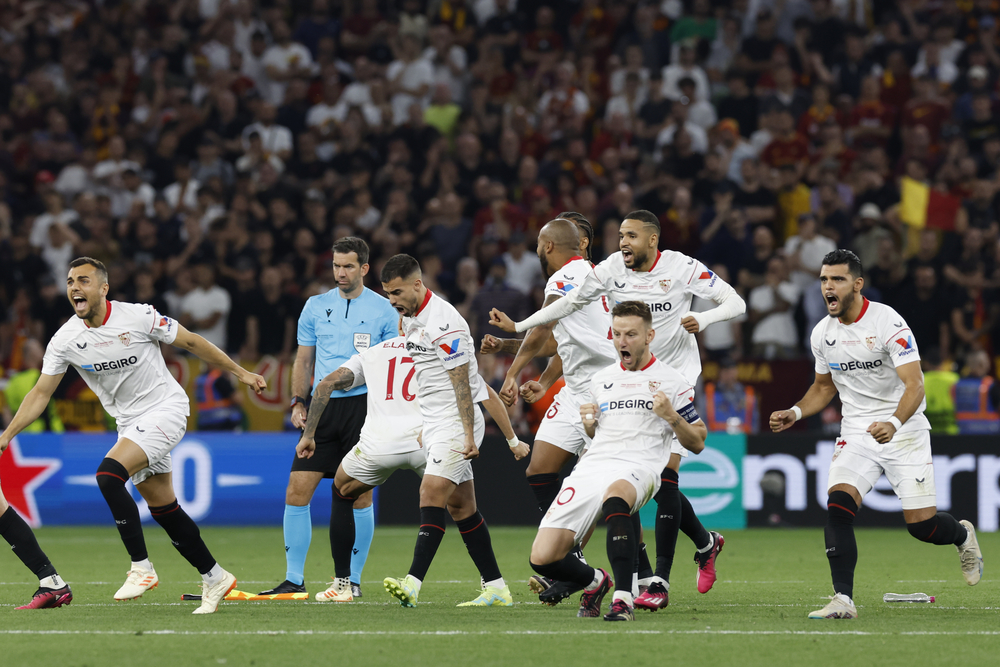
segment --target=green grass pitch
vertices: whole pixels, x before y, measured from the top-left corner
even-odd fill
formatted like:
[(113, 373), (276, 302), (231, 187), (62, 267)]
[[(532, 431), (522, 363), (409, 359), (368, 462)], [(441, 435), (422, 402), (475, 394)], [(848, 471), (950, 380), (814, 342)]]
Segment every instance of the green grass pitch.
[[(850, 621), (809, 621), (806, 613), (822, 606), (831, 591), (821, 529), (728, 531), (719, 563), (719, 581), (707, 595), (697, 594), (691, 542), (680, 536), (669, 607), (656, 613), (637, 612), (635, 623), (607, 623), (600, 619), (577, 619), (574, 600), (550, 609), (539, 604), (526, 585), (532, 528), (491, 528), (500, 566), (514, 593), (514, 608), (457, 609), (454, 604), (474, 598), (479, 578), (453, 525), (449, 528), (415, 609), (403, 609), (382, 590), (382, 577), (404, 575), (411, 557), (415, 528), (379, 527), (363, 578), (363, 602), (342, 605), (299, 602), (227, 602), (212, 616), (192, 616), (196, 603), (179, 601), (183, 592), (199, 592), (197, 578), (156, 526), (147, 526), (147, 542), (161, 585), (137, 601), (115, 602), (111, 597), (123, 580), (129, 562), (113, 526), (85, 528), (45, 528), (36, 532), (42, 545), (74, 590), (74, 603), (59, 610), (14, 611), (36, 589), (34, 580), (10, 552), (0, 553), (0, 664), (5, 665), (328, 665), (621, 665), (880, 665), (991, 664), (1000, 646), (998, 583), (991, 575), (991, 554), (1000, 553), (1000, 535), (979, 535), (986, 560), (985, 578), (976, 588), (964, 585), (955, 548), (919, 544), (903, 530), (858, 529), (860, 558), (855, 593), (861, 618)], [(239, 590), (256, 592), (277, 583), (285, 572), (280, 528), (210, 528), (203, 531), (216, 558), (239, 578)], [(315, 530), (306, 576), (310, 593), (321, 591), (332, 570), (326, 530)], [(935, 604), (884, 604), (882, 593), (919, 591), (938, 596)], [(592, 564), (605, 567), (604, 533), (598, 530), (587, 552)]]

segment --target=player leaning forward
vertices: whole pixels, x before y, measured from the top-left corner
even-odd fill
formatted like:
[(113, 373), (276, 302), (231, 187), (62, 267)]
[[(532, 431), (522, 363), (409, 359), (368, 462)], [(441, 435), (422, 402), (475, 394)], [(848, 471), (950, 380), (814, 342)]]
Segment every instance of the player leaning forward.
[[(509, 606), (513, 604), (509, 589), (499, 570), (487, 526), (477, 508), (471, 460), (478, 456), (485, 429), (484, 418), (476, 403), (488, 399), (487, 387), (479, 374), (469, 327), (455, 308), (423, 286), (419, 264), (410, 255), (398, 254), (389, 259), (381, 270), (382, 286), (391, 303), (403, 317), (402, 330), (415, 370), (423, 427), (422, 440), (427, 459), (419, 493), (420, 525), (410, 568), (405, 579), (384, 579), (385, 589), (407, 607), (415, 607), (422, 582), (442, 540), (447, 516), (451, 515), (484, 582), (484, 588), (476, 599), (458, 606)], [(517, 457), (527, 455), (526, 446), (513, 440), (509, 442)]]
[(939, 545), (956, 544), (965, 580), (971, 586), (979, 582), (982, 572), (982, 558), (973, 525), (937, 511), (929, 423), (923, 413), (925, 408), (923, 380), (916, 343), (906, 322), (891, 307), (870, 302), (859, 294), (864, 284), (860, 259), (851, 251), (840, 249), (825, 255), (819, 281), (830, 316), (816, 325), (810, 338), (815, 361), (815, 381), (805, 395), (792, 409), (774, 412), (769, 421), (774, 432), (785, 430), (797, 420), (820, 412), (838, 392), (843, 404), (843, 422), (829, 471), (828, 522), (824, 533), (835, 595), (826, 607), (808, 614), (811, 619), (857, 618), (857, 611), (852, 599), (854, 575), (858, 555), (853, 523), (864, 496), (873, 488), (883, 471), (901, 502), (908, 531), (919, 540)]
[(60, 327), (47, 346), (40, 378), (26, 398), (2, 438), (9, 440), (39, 416), (70, 365), (76, 367), (89, 387), (97, 394), (105, 410), (116, 419), (119, 438), (96, 470), (97, 483), (108, 504), (132, 563), (125, 583), (115, 594), (115, 599), (135, 599), (158, 584), (158, 578), (148, 558), (138, 508), (125, 486), (130, 477), (149, 507), (152, 517), (162, 526), (181, 555), (197, 568), (203, 579), (202, 603), (194, 614), (214, 613), (225, 595), (236, 586), (236, 578), (217, 564), (201, 537), (197, 526), (178, 504), (172, 485), (170, 452), (183, 438), (190, 409), (188, 396), (168, 372), (159, 347), (160, 342), (170, 343), (230, 372), (259, 393), (266, 385), (263, 378), (238, 366), (216, 346), (160, 314), (152, 306), (107, 300), (108, 286), (106, 267), (98, 261), (84, 256), (70, 263), (66, 292), (77, 316)]
[(609, 613), (603, 617), (609, 621), (633, 621), (632, 575), (638, 540), (631, 517), (660, 490), (660, 473), (669, 460), (674, 439), (688, 450), (698, 454), (704, 447), (707, 430), (693, 407), (694, 389), (681, 373), (660, 361), (651, 353), (650, 344), (655, 336), (649, 306), (640, 301), (624, 301), (612, 309), (612, 336), (620, 361), (596, 373), (590, 381), (589, 401), (580, 406), (580, 417), (592, 443), (563, 485), (542, 521), (531, 551), (530, 565), (540, 575), (585, 586), (578, 617), (598, 617), (602, 599), (614, 584), (606, 571), (590, 567), (568, 552), (581, 541), (601, 516), (607, 526), (607, 554), (617, 583)]

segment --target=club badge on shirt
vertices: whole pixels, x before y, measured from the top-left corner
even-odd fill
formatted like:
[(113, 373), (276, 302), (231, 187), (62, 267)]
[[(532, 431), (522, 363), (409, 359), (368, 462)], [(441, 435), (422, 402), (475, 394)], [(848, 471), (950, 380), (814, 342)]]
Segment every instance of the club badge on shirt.
[(872, 336), (870, 337), (866, 337), (865, 340), (866, 347), (871, 351), (873, 350), (876, 342), (876, 336)]
[(661, 383), (658, 381), (649, 381), (648, 384), (649, 390), (651, 393), (655, 393), (658, 389)]
[(130, 338), (130, 332), (124, 332), (126, 333), (119, 334), (118, 337), (121, 342), (125, 347), (129, 346), (131, 341)]
[(367, 333), (354, 333), (354, 347), (359, 353), (368, 349), (371, 344), (371, 334)]
[(659, 280), (659, 285), (665, 293), (669, 291), (671, 284), (671, 279)]

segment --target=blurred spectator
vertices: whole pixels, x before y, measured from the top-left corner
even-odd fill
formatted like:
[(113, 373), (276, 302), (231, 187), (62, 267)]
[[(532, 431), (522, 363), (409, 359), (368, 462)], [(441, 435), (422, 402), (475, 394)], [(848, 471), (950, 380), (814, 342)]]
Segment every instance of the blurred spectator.
[[(720, 362), (727, 359), (740, 359), (742, 348), (742, 330), (747, 318), (744, 314), (717, 327), (710, 327), (697, 334), (700, 343), (700, 347), (707, 359)], [(691, 311), (696, 312), (703, 312), (716, 307), (714, 302), (696, 296), (693, 300)], [(709, 267), (722, 280), (730, 283), (730, 275), (725, 265), (721, 264), (714, 264)]]
[(950, 363), (942, 365), (941, 358), (936, 349), (921, 346), (921, 369), (924, 375), (925, 398), (926, 402), (925, 414), (930, 422), (933, 433), (953, 435), (959, 433), (955, 410), (954, 389), (961, 376), (950, 369)]
[(977, 350), (967, 354), (965, 373), (954, 386), (955, 407), (958, 426), (960, 434), (1000, 434), (1000, 416), (997, 412), (997, 406), (993, 405), (990, 395), (990, 388), (995, 381), (990, 375), (991, 362), (988, 354), (982, 350)]
[(802, 303), (805, 315), (805, 333), (811, 332), (814, 326), (827, 315), (827, 307), (819, 285), (819, 277), (823, 259), (827, 254), (837, 249), (836, 244), (829, 238), (820, 234), (816, 216), (811, 213), (805, 213), (798, 218), (798, 233), (786, 240), (784, 251), (791, 272), (790, 279), (802, 295)]
[(507, 250), (502, 256), (506, 269), (506, 283), (526, 295), (530, 295), (533, 289), (542, 279), (541, 265), (536, 254), (528, 251), (526, 238), (523, 233), (513, 233)]
[[(22, 348), (22, 369), (9, 378), (4, 389), (5, 403), (3, 407), (3, 415), (4, 425), (8, 424), (40, 377), (45, 348), (38, 340), (31, 338), (24, 342)], [(39, 418), (24, 428), (22, 432), (31, 433), (49, 432), (63, 433), (65, 429), (57, 410), (54, 400), (50, 400)]]
[(211, 264), (203, 263), (194, 267), (194, 288), (183, 296), (179, 304), (179, 322), (193, 332), (202, 336), (222, 349), (226, 349), (226, 320), (230, 310), (231, 300), (228, 292), (215, 283), (215, 272)]
[(793, 316), (800, 294), (799, 289), (789, 280), (786, 260), (779, 256), (773, 256), (768, 262), (763, 284), (752, 289), (749, 294), (748, 304), (749, 312), (748, 319), (753, 328), (751, 339), (753, 356), (768, 359), (783, 359), (795, 356), (798, 343), (798, 335)]
[(704, 415), (708, 430), (714, 432), (743, 433), (755, 433), (759, 431), (759, 413), (753, 388), (738, 382), (738, 365), (732, 358), (723, 358), (719, 363), (719, 370), (717, 382), (705, 382), (701, 410)]

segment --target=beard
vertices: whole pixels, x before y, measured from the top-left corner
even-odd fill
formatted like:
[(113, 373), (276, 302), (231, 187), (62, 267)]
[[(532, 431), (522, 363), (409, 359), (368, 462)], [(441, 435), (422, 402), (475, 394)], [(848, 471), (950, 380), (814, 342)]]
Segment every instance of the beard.
[(543, 274), (547, 277), (551, 276), (550, 266), (548, 262), (547, 255), (543, 254), (538, 255), (538, 256)]
[(852, 307), (856, 299), (856, 294), (852, 292), (852, 293), (842, 299), (840, 299), (838, 304), (839, 308), (838, 312), (828, 314), (832, 318), (840, 318)]

